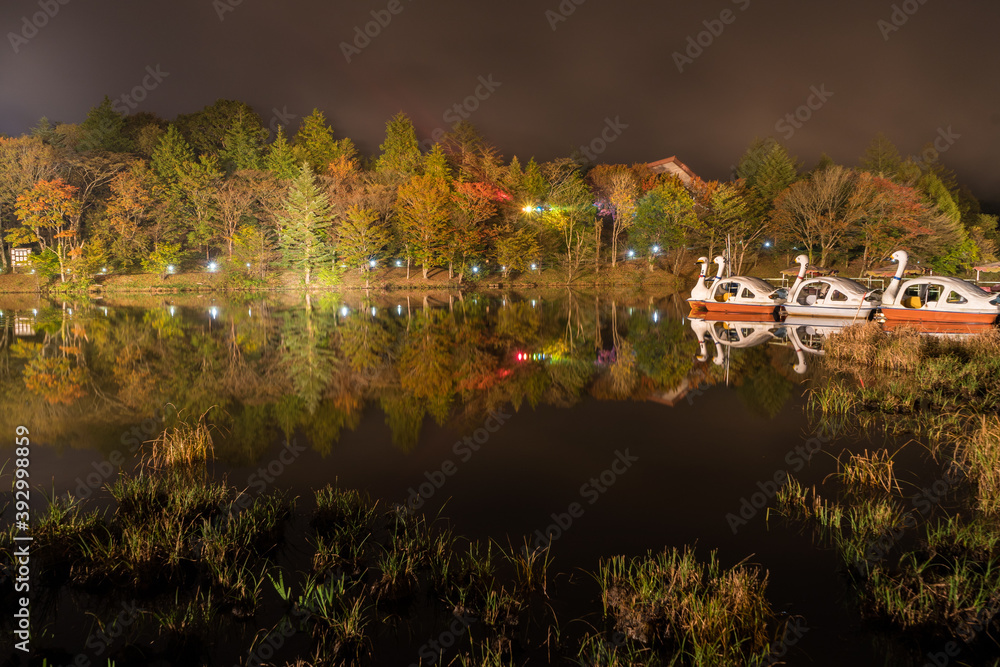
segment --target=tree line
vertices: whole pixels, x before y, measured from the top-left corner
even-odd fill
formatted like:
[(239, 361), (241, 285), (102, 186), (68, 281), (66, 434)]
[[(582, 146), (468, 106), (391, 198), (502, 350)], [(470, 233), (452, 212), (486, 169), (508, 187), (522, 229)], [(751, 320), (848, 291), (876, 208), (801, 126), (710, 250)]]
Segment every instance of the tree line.
[(222, 99), (202, 110), (167, 121), (149, 113), (122, 115), (107, 97), (78, 126), (43, 119), (26, 135), (0, 139), (0, 257), (6, 271), (11, 247), (33, 246), (32, 267), (43, 276), (84, 283), (109, 272), (158, 272), (212, 266), (250, 281), (263, 281), (277, 269), (292, 271), (306, 284), (334, 284), (345, 274), (398, 265), (426, 280), (431, 270), (443, 269), (458, 283), (473, 275), (524, 273), (542, 268), (558, 270), (566, 281), (614, 268), (625, 259), (678, 272), (695, 256), (727, 251), (736, 272), (750, 269), (766, 251), (804, 251), (822, 266), (853, 261), (863, 272), (900, 246), (939, 272), (958, 272), (996, 257), (997, 217), (983, 213), (976, 198), (935, 158), (903, 158), (887, 138), (879, 134), (856, 166), (839, 165), (824, 156), (813, 169), (804, 169), (775, 139), (756, 139), (741, 157), (730, 181), (681, 180), (639, 164), (583, 164), (569, 157), (542, 163), (505, 158), (470, 123), (458, 123), (428, 151), (421, 150), (412, 121), (402, 112), (390, 119), (378, 155), (362, 156), (349, 138), (338, 138), (319, 109), (303, 119), (292, 137), (280, 127), (273, 138), (251, 106)]

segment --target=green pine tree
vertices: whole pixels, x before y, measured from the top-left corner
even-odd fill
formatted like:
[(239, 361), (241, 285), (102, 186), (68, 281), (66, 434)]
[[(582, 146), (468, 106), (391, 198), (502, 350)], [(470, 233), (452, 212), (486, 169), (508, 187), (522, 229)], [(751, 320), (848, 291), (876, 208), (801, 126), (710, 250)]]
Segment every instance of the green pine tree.
[(283, 127), (279, 127), (276, 137), (269, 147), (267, 154), (263, 160), (264, 168), (280, 179), (291, 180), (297, 177), (301, 171), (295, 157), (293, 149), (286, 139)]
[(117, 152), (130, 152), (133, 148), (132, 143), (125, 134), (125, 119), (123, 115), (115, 111), (109, 97), (105, 96), (102, 102), (97, 106), (91, 109), (86, 118), (80, 127), (80, 140), (77, 147), (80, 152), (98, 151)]
[(417, 172), (421, 159), (421, 155), (415, 129), (412, 122), (406, 114), (400, 112), (386, 123), (386, 139), (380, 147), (381, 153), (375, 164), (375, 170), (380, 173), (390, 175), (401, 180), (405, 180)]
[(223, 148), (220, 154), (221, 161), (227, 171), (258, 170), (262, 168), (264, 143), (267, 137), (267, 132), (256, 117), (251, 117), (241, 109), (223, 138)]
[(292, 142), (293, 147), (297, 161), (309, 163), (310, 167), (317, 173), (325, 173), (331, 163), (340, 161), (341, 158), (352, 159), (356, 156), (357, 152), (353, 142), (346, 138), (340, 141), (335, 140), (333, 130), (327, 126), (324, 114), (315, 108), (312, 113), (303, 120)]
[(283, 213), (279, 216), (280, 232), (280, 249), (285, 265), (293, 270), (303, 273), (306, 287), (311, 284), (313, 274), (318, 267), (328, 260), (330, 254), (326, 242), (327, 230), (332, 220), (331, 207), (325, 195), (317, 187), (313, 171), (308, 162), (303, 162), (300, 173), (293, 181), (286, 199)]
[(435, 143), (429, 153), (423, 158), (423, 171), (424, 175), (440, 178), (450, 182), (451, 176), (451, 170), (446, 156), (440, 143)]

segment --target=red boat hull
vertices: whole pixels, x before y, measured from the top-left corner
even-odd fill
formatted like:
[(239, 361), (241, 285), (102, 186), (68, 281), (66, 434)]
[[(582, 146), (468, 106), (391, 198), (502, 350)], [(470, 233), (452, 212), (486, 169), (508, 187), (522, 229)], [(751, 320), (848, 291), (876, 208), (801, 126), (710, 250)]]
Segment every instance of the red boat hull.
[(689, 301), (692, 311), (706, 311), (712, 313), (741, 314), (764, 314), (769, 315), (773, 318), (776, 318), (778, 306), (771, 304), (741, 304), (729, 302), (703, 301)]
[(904, 322), (925, 323), (979, 324), (991, 325), (995, 323), (998, 317), (997, 313), (980, 313), (948, 311), (936, 311), (902, 308), (887, 308), (883, 307), (881, 311), (887, 322), (898, 323)]

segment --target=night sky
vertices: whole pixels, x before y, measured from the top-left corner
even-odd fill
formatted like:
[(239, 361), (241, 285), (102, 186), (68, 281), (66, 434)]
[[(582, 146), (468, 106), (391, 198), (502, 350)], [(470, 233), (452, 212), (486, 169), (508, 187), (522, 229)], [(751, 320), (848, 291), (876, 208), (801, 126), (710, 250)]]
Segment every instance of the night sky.
[[(597, 159), (606, 162), (652, 161), (675, 154), (703, 178), (728, 178), (731, 166), (754, 137), (775, 136), (808, 168), (825, 152), (841, 163), (854, 164), (877, 132), (884, 131), (907, 156), (938, 138), (944, 160), (981, 199), (1000, 201), (1000, 90), (998, 86), (1000, 6), (995, 0), (817, 1), (714, 0), (699, 2), (653, 2), (594, 0), (475, 2), (452, 0), (376, 0), (372, 2), (214, 0), (131, 1), (73, 0), (3, 0), (0, 13), (5, 38), (0, 50), (0, 132), (20, 135), (44, 115), (61, 122), (80, 122), (105, 93), (116, 99), (147, 82), (135, 107), (171, 119), (225, 97), (249, 102), (268, 125), (288, 123), (293, 131), (314, 106), (324, 111), (339, 137), (350, 136), (364, 153), (377, 152), (387, 119), (400, 109), (412, 116), (422, 141), (457, 117), (453, 107), (468, 102), (461, 111), (507, 156), (563, 157), (603, 135), (612, 139)], [(355, 28), (373, 21), (372, 10), (388, 25), (368, 27), (376, 36), (357, 53)], [(52, 17), (37, 15), (38, 32), (24, 23), (48, 5)], [(794, 124), (785, 117), (799, 112)]]

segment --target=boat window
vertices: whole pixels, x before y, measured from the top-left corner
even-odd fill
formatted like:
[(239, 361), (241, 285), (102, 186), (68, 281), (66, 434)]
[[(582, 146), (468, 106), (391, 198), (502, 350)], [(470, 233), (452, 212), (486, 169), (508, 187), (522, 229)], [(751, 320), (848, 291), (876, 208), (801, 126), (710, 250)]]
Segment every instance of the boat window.
[(755, 294), (747, 288), (744, 288), (741, 295), (741, 298), (746, 298), (751, 299), (755, 298)]
[(844, 294), (839, 291), (835, 290), (830, 298), (831, 301), (844, 302), (848, 301), (848, 297)]
[(804, 285), (801, 289), (797, 298), (797, 302), (802, 305), (811, 305), (824, 298), (830, 286), (825, 283), (813, 283)]
[(742, 328), (741, 330), (741, 334), (743, 338), (746, 338), (752, 335), (753, 335), (754, 331), (752, 328)]
[(716, 295), (716, 301), (728, 301), (731, 297), (736, 296), (739, 287), (738, 283), (732, 282), (725, 282), (718, 285)]
[(927, 287), (927, 296), (926, 298), (927, 302), (937, 302), (941, 296), (944, 291), (944, 287), (942, 285), (934, 284), (929, 284)]
[(947, 303), (952, 304), (963, 304), (968, 302), (966, 298), (954, 291), (951, 291), (947, 298)]

